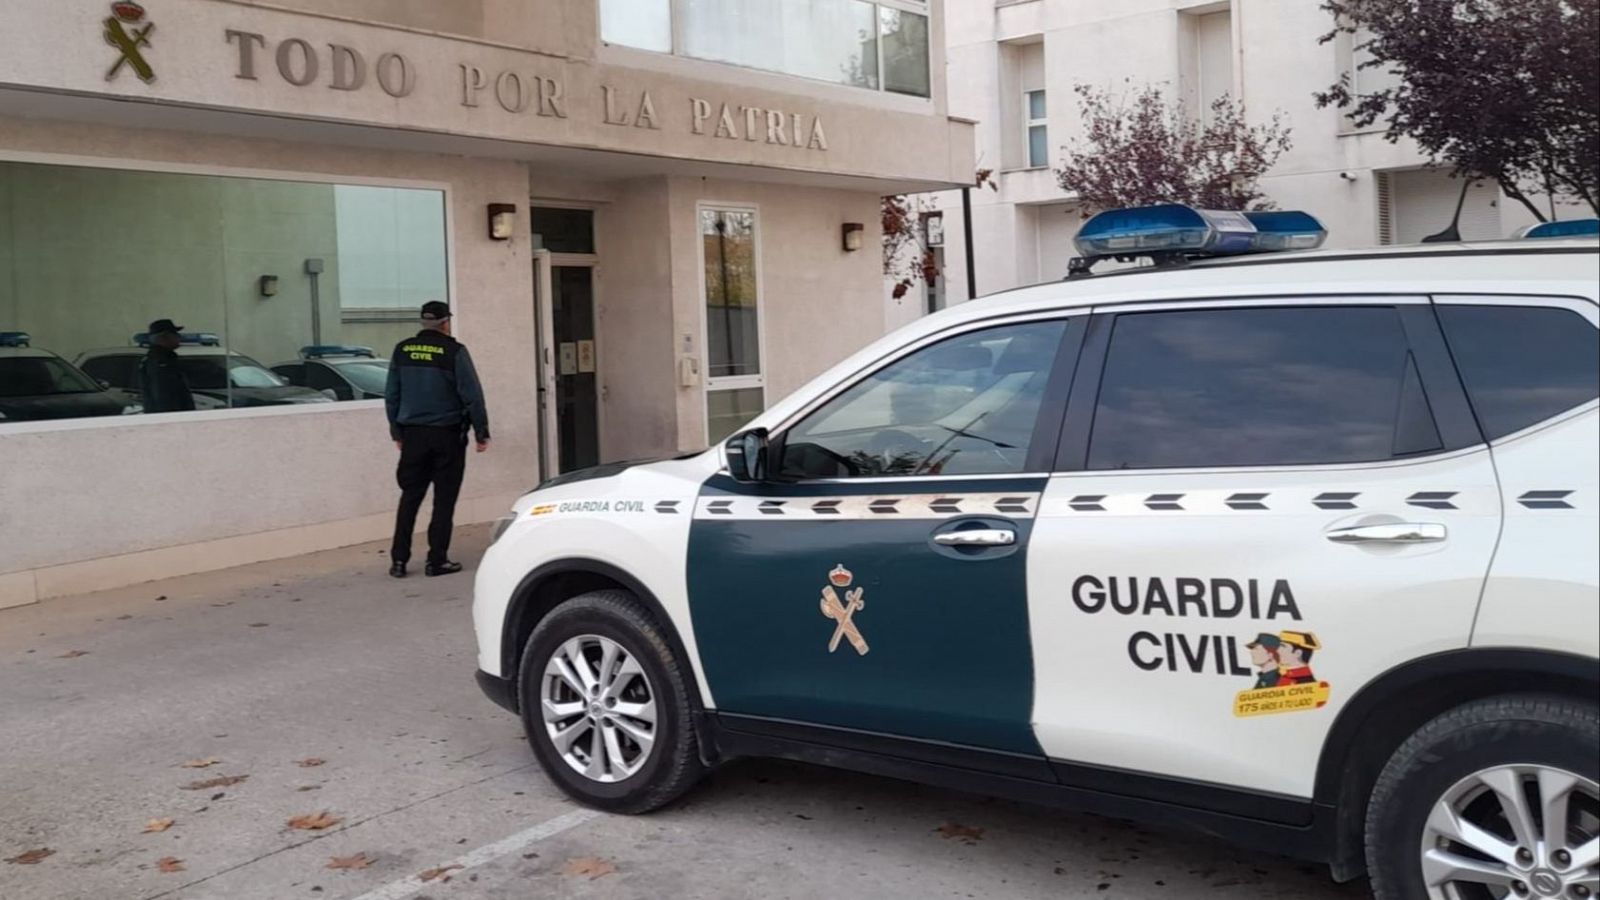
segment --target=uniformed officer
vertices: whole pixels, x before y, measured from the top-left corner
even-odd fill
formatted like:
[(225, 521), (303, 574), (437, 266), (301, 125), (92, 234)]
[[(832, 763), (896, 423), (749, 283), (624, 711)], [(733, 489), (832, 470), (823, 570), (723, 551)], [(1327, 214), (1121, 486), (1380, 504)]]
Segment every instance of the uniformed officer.
[(431, 301), (421, 306), (421, 332), (396, 344), (389, 368), (385, 398), (391, 435), (401, 453), (396, 476), (402, 492), (393, 535), (390, 575), (397, 578), (406, 577), (416, 516), (430, 484), (435, 498), (428, 532), (429, 552), (424, 574), (431, 577), (459, 572), (463, 566), (448, 559), (455, 505), (464, 474), (468, 426), (475, 435), (477, 453), (488, 450), (490, 439), (486, 407), (481, 385), (467, 349), (450, 335), (451, 310), (444, 302)]
[(187, 381), (181, 369), (176, 349), (180, 346), (182, 326), (175, 325), (171, 319), (163, 318), (151, 322), (147, 330), (149, 349), (139, 368), (139, 380), (144, 412), (151, 413), (194, 410), (196, 406)]
[(1254, 689), (1264, 689), (1278, 686), (1280, 678), (1280, 664), (1277, 653), (1282, 643), (1278, 636), (1270, 633), (1259, 633), (1255, 640), (1245, 646), (1250, 652), (1252, 664), (1258, 668), (1257, 678)]
[(1309, 664), (1314, 652), (1321, 649), (1322, 645), (1312, 632), (1284, 631), (1279, 634), (1281, 645), (1278, 649), (1278, 655), (1281, 666), (1281, 674), (1277, 685), (1282, 686), (1311, 683), (1317, 680)]

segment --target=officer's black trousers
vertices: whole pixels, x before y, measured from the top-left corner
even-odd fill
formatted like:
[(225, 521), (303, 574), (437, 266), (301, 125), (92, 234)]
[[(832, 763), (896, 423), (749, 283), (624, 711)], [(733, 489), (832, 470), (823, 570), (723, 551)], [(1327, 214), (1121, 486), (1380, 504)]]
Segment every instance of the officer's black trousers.
[(453, 528), (454, 509), (463, 479), (466, 455), (466, 433), (458, 427), (401, 426), (401, 452), (397, 470), (397, 483), (402, 490), (390, 556), (393, 562), (408, 562), (411, 556), (412, 537), (418, 512), (430, 485), (433, 489), (434, 502), (428, 534), (430, 564), (446, 562)]

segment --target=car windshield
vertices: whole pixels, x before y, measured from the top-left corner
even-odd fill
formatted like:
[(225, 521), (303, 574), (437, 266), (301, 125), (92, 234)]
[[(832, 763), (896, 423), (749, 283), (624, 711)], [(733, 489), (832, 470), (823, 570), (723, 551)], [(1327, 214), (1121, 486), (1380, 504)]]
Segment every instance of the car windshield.
[(102, 387), (60, 358), (41, 356), (0, 358), (0, 397), (14, 398), (19, 397), (98, 392)]
[(191, 390), (224, 390), (230, 386), (237, 388), (270, 388), (286, 386), (287, 382), (251, 358), (232, 353), (228, 358), (228, 369), (224, 375), (221, 355), (180, 355), (179, 363)]
[(377, 360), (339, 364), (337, 371), (344, 375), (354, 386), (366, 393), (383, 394), (386, 389), (388, 366), (387, 360)]

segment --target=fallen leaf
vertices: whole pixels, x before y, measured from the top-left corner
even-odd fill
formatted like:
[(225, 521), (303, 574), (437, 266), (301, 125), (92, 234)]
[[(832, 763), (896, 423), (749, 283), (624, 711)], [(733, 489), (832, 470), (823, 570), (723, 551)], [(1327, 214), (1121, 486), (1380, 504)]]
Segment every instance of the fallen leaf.
[(183, 786), (183, 790), (206, 790), (219, 787), (229, 786), (241, 783), (247, 779), (248, 775), (225, 776), (193, 782)]
[(180, 859), (168, 856), (160, 859), (156, 863), (159, 870), (163, 873), (175, 873), (185, 871), (185, 867)]
[(142, 833), (154, 833), (163, 832), (167, 830), (175, 824), (175, 820), (171, 818), (157, 818), (149, 820), (144, 828)]
[(448, 865), (429, 869), (418, 874), (419, 879), (424, 882), (430, 882), (436, 880), (443, 882), (447, 881), (451, 878), (447, 873), (453, 870), (458, 870), (464, 867), (460, 865)]
[(130, 614), (125, 614), (117, 617), (116, 616), (117, 620), (128, 620), (134, 617)]
[(330, 857), (330, 861), (326, 864), (326, 868), (340, 870), (358, 870), (367, 868), (375, 862), (374, 858), (367, 856), (364, 852), (351, 856), (342, 857), (336, 856)]
[(89, 651), (77, 650), (72, 650), (58, 656), (57, 658), (68, 659), (76, 658), (88, 655)]
[(183, 763), (183, 768), (205, 768), (221, 762), (220, 758), (211, 757), (208, 758), (193, 760)]
[(959, 839), (973, 841), (980, 840), (984, 833), (984, 829), (980, 827), (967, 826), (952, 822), (947, 822), (935, 830), (947, 839)]
[(257, 623), (252, 623), (247, 627), (255, 628), (268, 627), (270, 623), (262, 622), (255, 622)]
[(322, 830), (333, 826), (342, 821), (342, 817), (332, 816), (326, 810), (317, 813), (297, 816), (288, 820), (287, 825), (291, 828), (303, 830)]
[(297, 787), (297, 792), (307, 792), (320, 789), (322, 785), (305, 785)]
[(38, 848), (21, 853), (16, 857), (7, 858), (5, 862), (18, 865), (34, 865), (54, 854), (54, 850), (47, 848)]
[(296, 762), (296, 766), (307, 768), (320, 766), (325, 764), (326, 760), (314, 757), (300, 760)]
[(592, 857), (571, 859), (562, 870), (562, 874), (569, 877), (580, 877), (587, 876), (591, 881), (613, 873), (617, 870), (614, 865), (603, 859)]

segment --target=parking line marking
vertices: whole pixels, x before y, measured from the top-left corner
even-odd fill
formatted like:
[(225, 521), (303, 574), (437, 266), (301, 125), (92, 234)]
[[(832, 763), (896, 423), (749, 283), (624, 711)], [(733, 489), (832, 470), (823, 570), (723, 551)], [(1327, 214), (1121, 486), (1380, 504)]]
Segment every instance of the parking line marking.
[[(600, 812), (588, 809), (576, 809), (442, 863), (440, 867), (460, 867), (450, 874), (461, 873), (523, 849), (528, 846), (576, 827), (598, 817)], [(417, 875), (412, 875), (377, 888), (359, 896), (354, 900), (401, 900), (430, 886)]]

